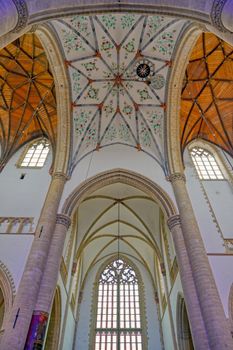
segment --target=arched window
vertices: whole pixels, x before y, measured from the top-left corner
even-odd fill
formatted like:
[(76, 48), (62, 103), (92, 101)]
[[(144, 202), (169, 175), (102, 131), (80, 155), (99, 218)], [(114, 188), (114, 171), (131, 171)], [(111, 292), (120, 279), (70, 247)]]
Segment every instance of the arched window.
[(200, 179), (205, 180), (220, 180), (224, 179), (224, 177), (213, 155), (208, 151), (202, 148), (198, 147), (193, 147), (191, 150), (191, 156), (196, 169)]
[(98, 286), (97, 315), (95, 331), (95, 350), (142, 350), (143, 348), (140, 303), (139, 287), (137, 275), (131, 266), (122, 259), (116, 259), (108, 265), (101, 274), (99, 279)]
[(49, 152), (49, 143), (46, 139), (42, 139), (40, 140), (35, 142), (29, 145), (25, 152), (24, 152), (23, 156), (20, 161), (19, 164), (20, 167), (30, 167), (35, 168), (33, 167), (39, 168), (43, 167)]

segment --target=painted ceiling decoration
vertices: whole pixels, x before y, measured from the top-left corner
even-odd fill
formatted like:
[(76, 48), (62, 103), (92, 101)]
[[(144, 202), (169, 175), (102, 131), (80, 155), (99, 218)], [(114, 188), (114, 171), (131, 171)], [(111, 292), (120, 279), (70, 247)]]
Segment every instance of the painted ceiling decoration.
[(63, 46), (66, 63), (70, 78), (72, 89), (72, 102), (74, 127), (73, 142), (73, 158), (71, 166), (71, 171), (82, 158), (93, 151), (115, 144), (123, 144), (147, 153), (157, 161), (166, 173), (166, 167), (164, 159), (164, 143), (163, 126), (166, 107), (166, 95), (165, 90), (176, 42), (185, 23), (185, 21), (163, 16), (146, 16), (129, 13), (107, 14), (95, 16), (77, 16), (58, 21), (53, 21), (53, 25)]
[(44, 50), (38, 38), (32, 33), (28, 33), (13, 42), (0, 51), (0, 142), (1, 148), (0, 169), (3, 168), (7, 161), (23, 144), (39, 137), (45, 137), (49, 140), (53, 148), (55, 147), (56, 137), (57, 119), (55, 93), (54, 82)]
[(233, 47), (218, 38), (214, 34), (208, 33), (203, 33), (199, 38), (193, 50), (186, 72), (182, 94), (181, 109), (181, 127), (180, 131), (181, 139), (181, 148), (183, 152), (188, 143), (197, 137), (211, 142), (221, 147), (233, 156)]

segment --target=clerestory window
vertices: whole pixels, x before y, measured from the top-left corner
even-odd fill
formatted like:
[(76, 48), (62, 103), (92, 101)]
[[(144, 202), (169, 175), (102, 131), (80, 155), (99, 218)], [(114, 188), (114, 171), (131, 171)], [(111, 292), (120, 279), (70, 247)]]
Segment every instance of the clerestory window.
[(39, 140), (29, 145), (22, 159), (19, 163), (20, 168), (21, 167), (26, 167), (39, 168), (43, 167), (49, 152), (50, 147), (49, 146), (49, 142), (46, 140)]
[(131, 266), (122, 259), (116, 259), (107, 266), (101, 274), (98, 284), (97, 317), (95, 331), (95, 350), (143, 350), (142, 335), (142, 331), (140, 305), (140, 296), (138, 279), (135, 272)]
[(198, 174), (199, 178), (203, 180), (220, 180), (224, 179), (224, 177), (213, 155), (208, 151), (202, 148), (198, 147), (193, 147), (191, 150), (191, 156), (196, 169)]

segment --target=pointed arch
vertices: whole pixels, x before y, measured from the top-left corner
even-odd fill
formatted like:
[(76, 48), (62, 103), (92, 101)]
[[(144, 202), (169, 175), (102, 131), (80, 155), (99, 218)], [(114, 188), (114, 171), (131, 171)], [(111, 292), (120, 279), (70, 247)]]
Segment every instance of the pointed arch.
[(45, 350), (57, 350), (59, 345), (60, 334), (61, 320), (61, 295), (60, 288), (57, 286), (54, 297), (52, 309), (50, 317), (49, 325), (46, 340), (45, 346)]
[(16, 290), (13, 278), (9, 270), (5, 264), (0, 260), (0, 289), (2, 293), (2, 295), (4, 306), (2, 321), (0, 325), (0, 332), (4, 331), (4, 327), (6, 322), (7, 316), (8, 315), (13, 304), (14, 297), (16, 292)]
[[(100, 342), (107, 341), (110, 343), (110, 337), (113, 350), (119, 344), (125, 343), (127, 338), (127, 344), (137, 345), (137, 349), (147, 349), (147, 327), (144, 294), (144, 288), (140, 272), (136, 264), (123, 254), (115, 254), (102, 263), (97, 273), (94, 285), (93, 302), (92, 321), (90, 325), (90, 336), (89, 349), (98, 348)], [(108, 311), (106, 322), (103, 316), (99, 316), (103, 314), (106, 303)], [(109, 334), (105, 340), (101, 333)], [(103, 297), (108, 299), (103, 304)], [(133, 306), (133, 317), (130, 310)], [(111, 322), (111, 326), (109, 329), (109, 322)], [(123, 301), (124, 306), (121, 305)]]

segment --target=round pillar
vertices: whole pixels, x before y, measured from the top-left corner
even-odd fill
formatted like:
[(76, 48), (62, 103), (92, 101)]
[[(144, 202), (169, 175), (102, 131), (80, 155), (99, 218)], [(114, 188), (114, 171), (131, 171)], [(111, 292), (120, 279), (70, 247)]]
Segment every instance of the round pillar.
[(57, 283), (58, 276), (62, 255), (66, 234), (69, 227), (71, 221), (69, 217), (62, 214), (57, 215), (55, 230), (51, 242), (48, 257), (42, 279), (35, 309), (33, 313), (25, 347), (25, 350), (31, 350), (35, 349), (38, 345), (42, 347), (45, 339), (46, 330), (48, 325), (48, 318), (51, 308), (56, 287)]
[(213, 350), (233, 349), (233, 342), (230, 331), (219, 295), (217, 289), (215, 282), (202, 239), (195, 217), (189, 196), (187, 190), (185, 182), (185, 176), (179, 173), (175, 173), (169, 176), (169, 180), (171, 181), (180, 215), (181, 226), (190, 264), (191, 270), (195, 285), (207, 334), (210, 348)]
[(182, 285), (186, 307), (187, 309), (193, 341), (195, 349), (202, 350), (206, 350), (210, 349), (206, 332), (205, 326), (203, 320), (199, 302), (197, 295), (192, 273), (189, 260), (186, 249), (180, 222), (180, 215), (174, 215), (169, 218), (167, 222), (168, 226), (173, 238), (179, 270)]
[[(12, 309), (7, 322), (1, 345), (3, 350), (13, 350), (11, 349), (23, 350), (25, 343), (33, 311), (35, 307), (43, 274), (48, 256), (51, 238), (56, 224), (56, 216), (66, 180), (66, 176), (61, 173), (55, 173), (52, 178), (42, 211), (40, 216), (32, 245), (22, 277), (17, 292)], [(46, 315), (42, 315), (42, 318), (46, 319)]]

